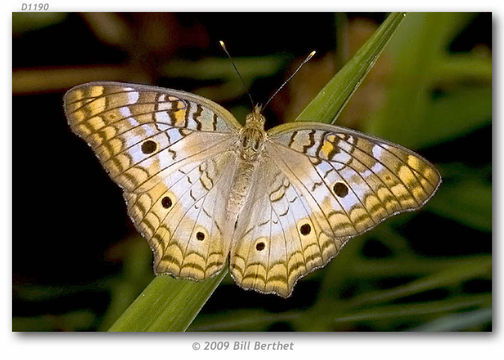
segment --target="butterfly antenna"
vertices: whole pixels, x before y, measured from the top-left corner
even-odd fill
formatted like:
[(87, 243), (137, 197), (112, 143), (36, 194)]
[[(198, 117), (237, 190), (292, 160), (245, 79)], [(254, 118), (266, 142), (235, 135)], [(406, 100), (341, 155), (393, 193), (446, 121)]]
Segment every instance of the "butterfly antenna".
[(270, 102), (282, 89), (296, 74), (301, 68), (301, 67), (309, 61), (316, 53), (314, 49), (305, 59), (290, 76), (275, 92), (267, 101), (262, 109), (264, 110), (266, 107)]
[(242, 85), (248, 96), (251, 103), (252, 109), (254, 106), (254, 102), (250, 93), (248, 90), (248, 88), (245, 83), (245, 82), (237, 68), (231, 56), (226, 47), (224, 42), (221, 40), (219, 42), (222, 48), (230, 60), (232, 64), (242, 83)]

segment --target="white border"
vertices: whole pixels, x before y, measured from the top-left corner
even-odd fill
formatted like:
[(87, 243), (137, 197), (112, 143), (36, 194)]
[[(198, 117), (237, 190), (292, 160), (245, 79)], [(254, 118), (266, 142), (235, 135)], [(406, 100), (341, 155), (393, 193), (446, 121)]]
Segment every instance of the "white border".
[[(285, 12), (296, 11), (307, 12), (318, 11), (323, 12), (327, 11), (350, 12), (377, 12), (400, 11), (473, 11), (478, 12), (499, 10), (502, 5), (500, 0), (459, 0), (455, 2), (443, 2), (432, 0), (427, 0), (412, 2), (408, 2), (397, 0), (385, 0), (379, 1), (363, 0), (356, 2), (325, 0), (296, 1), (286, 0), (278, 0), (274, 1), (268, 0), (240, 1), (232, 0), (186, 0), (182, 1), (154, 0), (131, 1), (115, 0), (102, 1), (98, 0), (89, 0), (77, 2), (72, 2), (64, 0), (47, 0), (39, 2), (50, 4), (50, 11), (125, 11), (145, 11), (149, 12), (164, 11), (191, 11), (195, 12), (214, 11), (280, 11)], [(13, 0), (1, 1), (1, 6), (5, 6), (7, 11), (21, 11), (21, 3), (38, 3), (38, 1)]]
[[(5, 1), (1, 3), (3, 9), (1, 45), (3, 66), (1, 86), (2, 111), (0, 135), (1, 186), (0, 207), (2, 249), (1, 304), (0, 325), (2, 329), (0, 350), (5, 359), (37, 358), (66, 359), (88, 359), (97, 355), (102, 358), (141, 359), (180, 359), (186, 356), (226, 359), (261, 357), (276, 358), (287, 356), (299, 358), (386, 359), (493, 359), (504, 358), (504, 341), (501, 330), (502, 312), (497, 301), (501, 300), (502, 268), (498, 264), (502, 258), (502, 248), (500, 234), (502, 194), (496, 185), (494, 192), (497, 201), (494, 207), (494, 265), (494, 330), (494, 334), (402, 334), (351, 334), (345, 333), (323, 334), (145, 334), (130, 335), (112, 334), (11, 334), (11, 211), (12, 207), (11, 182), (12, 167), (11, 160), (11, 11), (19, 11), (22, 1)], [(503, 127), (499, 125), (499, 105), (502, 101), (500, 87), (502, 82), (500, 66), (502, 44), (501, 29), (502, 6), (500, 1), (456, 1), (457, 8), (449, 7), (446, 2), (427, 0), (421, 2), (387, 1), (340, 2), (314, 0), (297, 2), (258, 0), (244, 2), (215, 0), (209, 1), (160, 1), (144, 0), (137, 2), (127, 2), (123, 0), (87, 0), (81, 3), (72, 3), (68, 1), (48, 1), (52, 11), (249, 11), (381, 11), (399, 10), (420, 11), (494, 11), (494, 61), (495, 67), (494, 104), (494, 140), (496, 161), (494, 183), (500, 184), (503, 155), (499, 139), (503, 139)], [(212, 340), (295, 341), (294, 352), (220, 351), (194, 351), (191, 347), (194, 341), (202, 342)]]

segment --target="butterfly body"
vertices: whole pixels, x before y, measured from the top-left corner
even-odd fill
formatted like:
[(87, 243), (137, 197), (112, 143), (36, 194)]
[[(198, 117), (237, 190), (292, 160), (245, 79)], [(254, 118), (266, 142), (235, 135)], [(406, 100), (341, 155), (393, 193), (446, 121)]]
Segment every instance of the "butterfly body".
[(349, 239), (372, 228), (391, 215), (419, 208), (432, 197), (442, 180), (433, 166), (417, 154), (398, 145), (344, 128), (318, 123), (290, 123), (264, 131), (265, 120), (259, 106), (253, 109), (242, 127), (227, 110), (205, 98), (181, 91), (141, 85), (107, 82), (79, 85), (65, 94), (65, 110), (71, 129), (90, 145), (113, 180), (123, 188), (128, 212), (138, 230), (148, 241), (154, 253), (154, 269), (156, 273), (197, 280), (205, 279), (220, 272), (229, 260), (230, 273), (241, 287), (285, 297), (290, 295), (297, 280), (308, 273), (328, 263), (341, 249)]
[(260, 108), (256, 107), (254, 111), (247, 116), (245, 125), (239, 134), (239, 148), (237, 152), (236, 168), (231, 185), (226, 211), (230, 218), (236, 221), (246, 202), (254, 183), (257, 181), (257, 169), (264, 155), (264, 144), (266, 140), (266, 133), (264, 129), (265, 118), (260, 113)]

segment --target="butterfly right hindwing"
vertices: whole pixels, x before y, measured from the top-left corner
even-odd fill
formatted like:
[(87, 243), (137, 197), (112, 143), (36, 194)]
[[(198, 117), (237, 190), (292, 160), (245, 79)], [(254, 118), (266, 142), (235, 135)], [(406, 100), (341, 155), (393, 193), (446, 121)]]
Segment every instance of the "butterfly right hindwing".
[(249, 205), (239, 219), (234, 241), (231, 248), (230, 259), (230, 272), (237, 283), (246, 289), (252, 289), (265, 293), (274, 293), (286, 298), (290, 295), (297, 280), (304, 275), (328, 262), (337, 252), (341, 245), (340, 240), (335, 238), (327, 219), (319, 216), (297, 185), (269, 157), (261, 163), (258, 177), (262, 180), (254, 187)]

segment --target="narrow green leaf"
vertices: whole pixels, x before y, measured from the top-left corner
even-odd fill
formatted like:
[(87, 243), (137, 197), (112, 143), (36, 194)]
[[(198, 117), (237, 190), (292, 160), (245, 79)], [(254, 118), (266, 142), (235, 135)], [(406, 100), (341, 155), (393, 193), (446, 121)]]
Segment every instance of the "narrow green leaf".
[(487, 84), (491, 85), (492, 77), (492, 61), (490, 52), (488, 57), (475, 56), (474, 54), (468, 53), (461, 53), (459, 54), (448, 54), (442, 57), (433, 63), (431, 73), (437, 84), (451, 84), (459, 82), (470, 82)]
[(425, 315), (459, 311), (462, 309), (473, 308), (476, 306), (487, 306), (491, 301), (491, 294), (482, 294), (474, 295), (459, 296), (437, 301), (431, 301), (427, 303), (405, 303), (378, 306), (360, 309), (338, 317), (333, 322), (342, 323), (348, 322), (353, 323), (360, 321), (370, 321), (382, 319), (397, 319), (401, 317), (408, 317), (412, 318)]
[[(238, 82), (236, 73), (227, 58), (209, 58), (197, 61), (177, 60), (173, 60), (163, 65), (161, 72), (164, 76), (177, 78), (178, 77), (184, 77), (201, 80), (209, 80), (224, 79)], [(252, 79), (258, 77), (263, 77), (270, 76), (274, 74), (284, 67), (288, 59), (284, 56), (280, 55), (269, 55), (271, 56), (251, 57), (239, 57), (233, 59), (244, 79)]]
[(189, 329), (189, 331), (238, 331), (242, 330), (251, 331), (263, 331), (273, 323), (281, 321), (285, 322), (289, 322), (301, 317), (304, 313), (299, 311), (292, 311), (273, 313), (260, 309), (245, 309), (243, 310), (231, 310), (223, 314), (200, 316), (196, 319)]
[[(448, 297), (447, 299), (425, 303), (402, 303), (365, 307), (347, 311), (343, 314), (335, 317), (325, 311), (324, 316), (329, 323), (343, 324), (347, 323), (366, 322), (387, 319), (413, 318), (444, 313), (457, 313), (452, 324), (454, 330), (459, 330), (463, 325), (474, 324), (476, 318), (482, 321), (488, 321), (488, 311), (484, 312), (487, 316), (466, 318), (465, 320), (457, 319), (461, 310), (479, 307), (485, 310), (492, 300), (490, 293)], [(219, 316), (207, 316), (194, 323), (190, 330), (197, 331), (234, 331), (238, 330), (255, 331), (261, 331), (276, 322), (288, 322), (292, 324), (299, 322), (306, 324), (313, 320), (311, 313), (296, 311), (289, 311), (277, 313), (273, 313), (262, 310), (234, 310)], [(419, 328), (414, 330), (428, 331), (428, 329)], [(449, 326), (443, 322), (442, 326)], [(432, 327), (441, 325), (436, 323)], [(449, 314), (446, 318), (454, 316)], [(302, 331), (308, 331), (304, 327)], [(481, 311), (477, 310), (474, 315)], [(319, 330), (315, 327), (314, 331)], [(469, 315), (472, 313), (464, 313)]]
[(310, 121), (334, 123), (348, 101), (353, 94), (358, 88), (379, 57), (385, 46), (398, 27), (405, 15), (404, 13), (391, 13), (383, 23), (377, 30), (358, 51), (352, 58), (328, 83), (301, 113), (296, 119), (296, 121)]
[(12, 12), (12, 29), (14, 35), (20, 35), (26, 32), (40, 29), (63, 22), (67, 18), (68, 14), (64, 13), (52, 12)]
[(475, 263), (487, 263), (491, 262), (491, 257), (486, 255), (476, 255), (474, 256), (452, 258), (408, 258), (403, 257), (388, 259), (361, 259), (358, 264), (354, 265), (349, 269), (353, 277), (357, 279), (384, 278), (388, 278), (400, 276), (410, 276), (427, 275), (446, 270), (456, 266), (461, 266), (465, 265), (470, 266)]
[(217, 276), (200, 282), (174, 279), (167, 276), (157, 276), (144, 290), (140, 295), (129, 307), (114, 324), (109, 330), (113, 332), (140, 332), (185, 331), (227, 273), (227, 268)]

